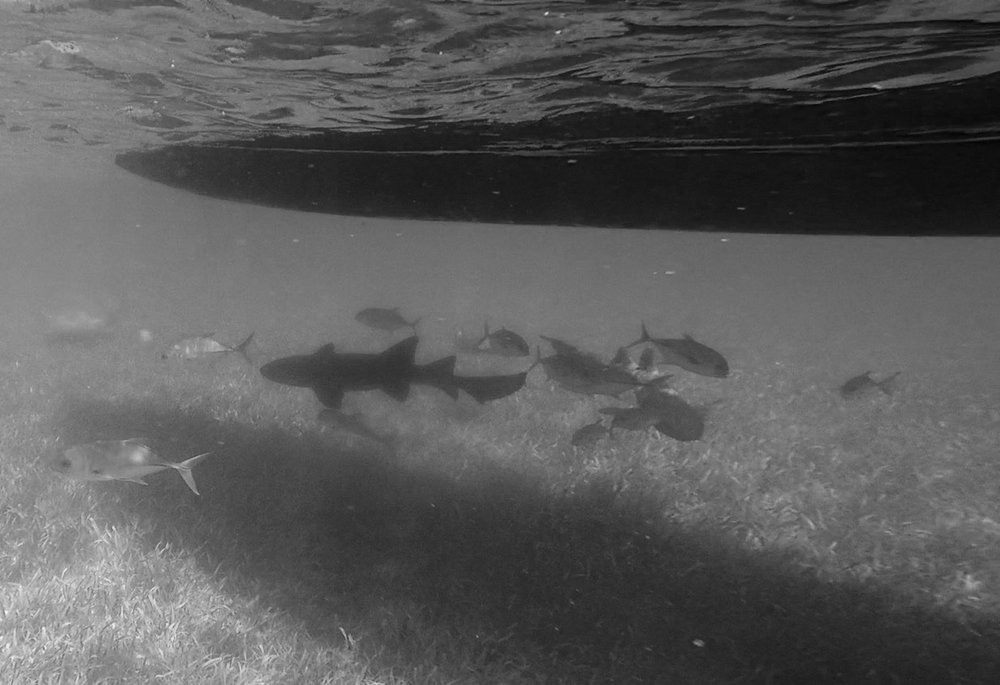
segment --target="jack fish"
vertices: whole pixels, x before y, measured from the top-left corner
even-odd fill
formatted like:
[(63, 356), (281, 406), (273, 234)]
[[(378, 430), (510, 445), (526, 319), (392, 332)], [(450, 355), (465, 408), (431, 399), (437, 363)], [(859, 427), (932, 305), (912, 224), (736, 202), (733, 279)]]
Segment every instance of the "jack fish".
[(117, 441), (99, 441), (71, 447), (58, 456), (53, 465), (54, 470), (71, 479), (89, 481), (119, 480), (147, 485), (143, 477), (168, 469), (176, 470), (193, 493), (199, 494), (191, 469), (212, 453), (207, 452), (192, 457), (182, 462), (171, 462), (160, 458), (142, 439), (134, 438)]
[(664, 364), (675, 365), (697, 374), (706, 376), (722, 378), (728, 376), (729, 368), (726, 359), (717, 351), (693, 339), (690, 335), (686, 334), (680, 339), (659, 339), (651, 337), (643, 322), (641, 330), (641, 337), (626, 347), (632, 347), (650, 342), (659, 353)]

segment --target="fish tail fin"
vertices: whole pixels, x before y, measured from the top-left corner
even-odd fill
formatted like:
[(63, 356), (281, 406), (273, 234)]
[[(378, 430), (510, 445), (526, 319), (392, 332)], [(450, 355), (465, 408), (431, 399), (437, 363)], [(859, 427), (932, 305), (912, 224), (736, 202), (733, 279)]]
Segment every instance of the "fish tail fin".
[(420, 322), (422, 319), (422, 317), (419, 317), (408, 323), (408, 326), (412, 329), (415, 334), (416, 332), (417, 326)]
[(420, 368), (420, 376), (425, 383), (441, 390), (447, 394), (454, 400), (458, 400), (458, 389), (454, 372), (456, 357), (453, 355), (438, 360)]
[(212, 452), (205, 452), (192, 457), (178, 464), (172, 465), (195, 495), (200, 495), (193, 476), (192, 468), (210, 455)]
[(252, 341), (256, 331), (252, 331), (244, 340), (233, 348), (233, 350), (241, 354), (247, 362), (252, 364), (252, 361), (247, 351), (249, 345)]
[(645, 325), (644, 321), (641, 321), (641, 334), (639, 338), (626, 346), (627, 348), (642, 344), (651, 340), (652, 339)]

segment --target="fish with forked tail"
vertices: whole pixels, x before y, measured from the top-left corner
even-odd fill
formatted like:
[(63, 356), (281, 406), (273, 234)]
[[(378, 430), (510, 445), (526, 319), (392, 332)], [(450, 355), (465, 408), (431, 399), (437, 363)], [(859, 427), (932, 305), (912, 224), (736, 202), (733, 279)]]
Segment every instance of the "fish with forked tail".
[(251, 332), (243, 341), (234, 346), (228, 346), (217, 341), (209, 334), (184, 339), (172, 345), (160, 358), (165, 359), (173, 359), (192, 360), (218, 356), (234, 352), (240, 354), (248, 363), (252, 363), (247, 350), (254, 337), (254, 332)]
[(195, 495), (200, 495), (193, 477), (192, 468), (212, 453), (204, 452), (181, 462), (167, 461), (158, 456), (143, 439), (133, 439), (99, 441), (70, 447), (55, 459), (52, 466), (56, 471), (71, 479), (88, 481), (119, 480), (147, 485), (143, 477), (168, 469), (175, 469)]
[(872, 391), (879, 390), (887, 395), (891, 395), (895, 384), (895, 379), (900, 375), (901, 371), (896, 372), (879, 381), (874, 380), (871, 376), (872, 371), (867, 371), (844, 382), (838, 389), (840, 395), (846, 399), (852, 399), (867, 394)]
[(651, 343), (660, 355), (663, 364), (678, 366), (694, 373), (705, 376), (722, 378), (728, 376), (729, 368), (726, 359), (717, 351), (693, 339), (690, 335), (686, 334), (680, 339), (652, 338), (642, 321), (640, 338), (626, 346), (630, 348), (646, 343)]
[(531, 353), (527, 343), (519, 334), (502, 327), (491, 332), (488, 323), (484, 323), (484, 334), (477, 344), (477, 348), (494, 355), (509, 357), (518, 357), (527, 356)]
[(703, 436), (705, 429), (705, 416), (707, 408), (693, 406), (674, 393), (660, 391), (652, 387), (646, 387), (636, 392), (637, 405), (645, 410), (658, 413), (660, 419), (652, 424), (659, 432), (680, 441), (691, 441), (698, 440)]
[[(570, 344), (555, 338), (540, 336), (552, 345), (555, 352), (552, 356), (543, 358), (538, 349), (533, 367), (541, 364), (549, 379), (566, 390), (582, 394), (601, 395), (616, 397), (630, 390), (634, 390), (648, 384), (638, 379), (622, 367), (604, 362), (594, 354), (582, 351)], [(662, 378), (652, 382), (657, 383), (666, 381)]]

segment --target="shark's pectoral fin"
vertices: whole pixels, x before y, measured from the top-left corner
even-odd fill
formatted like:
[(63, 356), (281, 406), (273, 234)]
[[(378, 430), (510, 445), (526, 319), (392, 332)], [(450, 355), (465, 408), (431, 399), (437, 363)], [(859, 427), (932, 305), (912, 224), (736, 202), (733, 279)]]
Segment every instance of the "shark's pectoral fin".
[(324, 406), (336, 409), (340, 409), (344, 395), (344, 391), (338, 386), (329, 385), (331, 386), (313, 386), (314, 392), (319, 400)]

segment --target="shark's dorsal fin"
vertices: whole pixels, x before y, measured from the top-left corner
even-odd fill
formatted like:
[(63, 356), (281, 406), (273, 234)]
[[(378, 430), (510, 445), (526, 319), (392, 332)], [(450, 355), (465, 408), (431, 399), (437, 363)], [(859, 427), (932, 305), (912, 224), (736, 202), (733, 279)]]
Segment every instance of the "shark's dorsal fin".
[(333, 343), (327, 343), (318, 348), (314, 353), (314, 356), (321, 357), (327, 357), (331, 355), (335, 354), (335, 347)]

